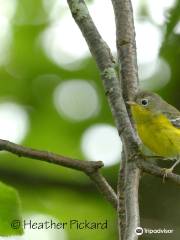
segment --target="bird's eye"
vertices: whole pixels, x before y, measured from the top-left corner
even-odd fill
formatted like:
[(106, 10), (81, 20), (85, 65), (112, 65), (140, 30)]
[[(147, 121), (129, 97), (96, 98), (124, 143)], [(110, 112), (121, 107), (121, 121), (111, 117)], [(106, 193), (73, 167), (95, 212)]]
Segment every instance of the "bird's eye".
[(143, 106), (147, 106), (148, 104), (148, 99), (143, 99), (142, 98), (141, 103)]

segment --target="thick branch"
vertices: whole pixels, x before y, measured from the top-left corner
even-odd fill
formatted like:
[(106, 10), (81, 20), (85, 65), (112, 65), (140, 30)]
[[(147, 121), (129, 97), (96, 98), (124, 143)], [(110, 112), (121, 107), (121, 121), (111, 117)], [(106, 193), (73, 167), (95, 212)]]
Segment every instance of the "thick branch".
[(5, 140), (0, 140), (0, 150), (8, 151), (9, 152), (17, 155), (20, 157), (26, 157), (43, 161), (55, 164), (84, 172), (87, 175), (94, 181), (99, 190), (108, 201), (116, 208), (117, 204), (117, 199), (116, 195), (114, 191), (103, 176), (99, 173), (99, 169), (103, 166), (103, 162), (99, 161), (85, 161), (74, 159), (45, 151), (41, 151), (33, 149), (19, 145), (13, 143)]
[(121, 67), (120, 69), (120, 73), (122, 80), (123, 94), (126, 100), (133, 96), (138, 87), (138, 76), (137, 59), (136, 48), (135, 35), (135, 31), (133, 17), (133, 11), (132, 7), (131, 0), (112, 0), (113, 5), (115, 14), (116, 26), (116, 35), (117, 47), (119, 63)]
[(118, 223), (119, 229), (118, 227), (120, 239), (123, 239), (124, 235), (125, 237), (126, 225), (126, 218), (125, 201), (125, 188), (126, 168), (126, 163), (125, 154), (123, 150), (121, 158), (120, 170), (118, 178), (117, 191), (118, 201), (118, 205), (117, 209), (118, 213)]
[[(116, 25), (116, 36), (118, 56), (118, 61), (120, 66), (119, 79), (125, 101), (132, 98), (136, 92), (138, 87), (138, 74), (137, 61), (136, 50), (135, 33), (131, 0), (112, 0), (112, 2), (114, 9)], [(124, 143), (124, 148), (125, 156), (122, 160), (127, 162), (125, 163), (126, 167), (123, 169), (126, 169), (125, 175), (126, 177), (122, 180), (122, 169), (119, 175), (119, 182), (118, 186), (119, 188), (123, 185), (125, 185), (125, 195), (124, 199), (120, 199), (118, 195), (118, 199), (125, 202), (119, 203), (118, 202), (118, 206), (125, 206), (125, 214), (119, 207), (118, 210), (121, 219), (124, 219), (124, 214), (126, 217), (126, 221), (122, 220), (126, 223), (125, 231), (119, 231), (121, 234), (121, 239), (132, 240), (136, 240), (138, 237), (135, 232), (136, 227), (138, 227), (140, 222), (139, 215), (138, 192), (139, 185), (140, 171), (135, 163), (135, 156), (139, 156), (138, 155), (138, 137), (134, 141), (130, 143), (123, 133), (122, 135)], [(125, 182), (120, 184), (120, 180)], [(130, 120), (131, 119), (131, 115), (129, 111)], [(123, 223), (120, 226), (124, 228)]]
[(136, 236), (135, 230), (139, 225), (140, 224), (139, 213), (139, 206), (138, 193), (139, 185), (140, 171), (135, 162), (136, 161), (132, 161), (132, 162), (127, 164), (127, 173), (125, 185), (125, 196), (126, 216), (126, 225), (125, 238), (123, 239), (129, 240), (133, 240), (138, 239), (137, 234)]

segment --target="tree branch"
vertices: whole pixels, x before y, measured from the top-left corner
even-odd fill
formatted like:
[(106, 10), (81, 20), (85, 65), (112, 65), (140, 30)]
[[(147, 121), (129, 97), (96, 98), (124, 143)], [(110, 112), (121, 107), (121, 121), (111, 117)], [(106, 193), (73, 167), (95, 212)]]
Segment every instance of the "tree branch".
[(45, 151), (41, 151), (22, 146), (5, 140), (0, 140), (0, 148), (1, 152), (3, 150), (17, 155), (20, 157), (26, 157), (47, 162), (73, 169), (78, 170), (83, 172), (93, 180), (99, 190), (106, 199), (116, 208), (117, 206), (117, 199), (116, 194), (104, 177), (100, 174), (99, 169), (104, 165), (102, 161), (84, 161), (67, 157)]
[(70, 9), (73, 17), (74, 18), (82, 33), (96, 62), (101, 74), (106, 94), (107, 95), (111, 110), (114, 117), (119, 134), (125, 131), (124, 137), (129, 144), (136, 142), (136, 138), (128, 116), (125, 104), (123, 98), (118, 78), (115, 68), (114, 60), (110, 50), (108, 46), (99, 33), (90, 15), (84, 0), (67, 0)]
[(122, 154), (120, 168), (118, 179), (117, 189), (118, 203), (117, 211), (118, 213), (118, 227), (120, 239), (124, 240), (123, 239), (124, 235), (125, 237), (126, 225), (126, 212), (125, 207), (125, 187), (126, 169), (126, 162), (124, 150), (123, 149)]
[[(120, 66), (119, 79), (125, 101), (132, 98), (135, 94), (137, 90), (138, 86), (138, 78), (137, 57), (136, 50), (135, 33), (131, 0), (112, 0), (112, 2), (114, 9), (116, 25), (116, 37), (118, 57), (118, 61)], [(140, 175), (140, 171), (136, 165), (135, 160), (139, 153), (138, 145), (139, 141), (137, 136), (131, 144), (125, 139), (123, 134), (122, 136), (124, 140), (124, 149), (125, 155), (122, 160), (126, 162), (122, 165), (127, 165), (124, 168), (125, 173), (122, 173), (123, 170), (120, 170), (119, 176), (119, 180), (118, 189), (123, 185), (125, 186), (125, 195), (124, 199), (117, 198), (123, 202), (117, 204), (126, 210), (123, 213), (122, 209), (118, 208), (120, 219), (123, 219), (123, 222), (126, 222), (125, 231), (119, 231), (121, 234), (121, 239), (132, 240), (139, 239), (135, 232), (136, 227), (138, 227), (140, 223), (139, 211), (138, 194), (139, 183)], [(119, 227), (124, 228), (124, 223), (120, 223)], [(129, 110), (129, 116), (132, 124), (131, 114)], [(122, 178), (122, 174), (124, 174), (126, 178)], [(120, 181), (124, 181), (124, 183), (120, 183)], [(124, 220), (124, 216), (126, 216), (126, 220)]]
[[(163, 170), (165, 169), (158, 167), (159, 166), (153, 164), (147, 161), (139, 160), (137, 162), (138, 167), (144, 171), (145, 172), (158, 177), (163, 178), (164, 176), (164, 172)], [(178, 184), (180, 184), (180, 175), (179, 175), (172, 173), (167, 173), (166, 179), (169, 179), (174, 182)]]
[(112, 0), (113, 5), (114, 9), (116, 25), (116, 38), (118, 55), (119, 63), (121, 66), (120, 70), (120, 74), (122, 79), (122, 83), (123, 93), (125, 100), (127, 100), (134, 95), (138, 87), (138, 79), (137, 56), (136, 51), (135, 32), (133, 16), (133, 11), (132, 7), (131, 0)]
[[(123, 73), (122, 78), (122, 84), (120, 84), (114, 64), (113, 58), (109, 48), (102, 38), (93, 22), (85, 3), (84, 0), (67, 0), (73, 17), (75, 20), (88, 44), (90, 50), (99, 68), (112, 113), (114, 117), (119, 134), (122, 138), (126, 159), (129, 164), (127, 168), (128, 173), (125, 181), (130, 185), (126, 185), (126, 194), (125, 198), (130, 200), (126, 204), (127, 215), (129, 213), (130, 219), (128, 216), (127, 231), (128, 239), (136, 239), (135, 233), (135, 229), (139, 224), (138, 199), (135, 199), (138, 195), (139, 170), (135, 163), (129, 160), (138, 153), (139, 149), (137, 137), (132, 126), (127, 112), (122, 93), (123, 89), (123, 94), (128, 96), (134, 94), (137, 86), (137, 65), (134, 60), (136, 57), (136, 53), (131, 45), (132, 43), (136, 44), (133, 35), (131, 44), (127, 44), (127, 47), (123, 48), (124, 55), (123, 55), (122, 59), (119, 53), (119, 58), (121, 58), (122, 68)], [(124, 0), (122, 1), (117, 1), (118, 11), (122, 12), (124, 7), (120, 8), (120, 4), (127, 6), (125, 13), (132, 14), (132, 12), (126, 11), (129, 7), (129, 3), (125, 3), (128, 2)], [(120, 40), (120, 45), (118, 42), (118, 51), (120, 54), (120, 46), (126, 45), (126, 41), (122, 43)], [(118, 21), (117, 28), (119, 27), (119, 22)], [(129, 30), (128, 34), (132, 34)], [(126, 25), (127, 29), (130, 26)], [(128, 54), (125, 54), (126, 50)], [(128, 87), (125, 87), (126, 83)], [(136, 181), (132, 181), (133, 178)], [(125, 17), (124, 12), (123, 15)], [(117, 38), (118, 40), (118, 33)]]

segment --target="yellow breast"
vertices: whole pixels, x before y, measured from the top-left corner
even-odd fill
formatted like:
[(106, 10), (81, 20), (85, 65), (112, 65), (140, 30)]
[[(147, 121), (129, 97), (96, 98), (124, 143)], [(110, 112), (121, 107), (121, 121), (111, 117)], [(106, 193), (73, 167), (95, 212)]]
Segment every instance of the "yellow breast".
[(134, 120), (135, 121), (139, 137), (140, 137), (144, 145), (145, 145), (153, 152), (157, 155), (165, 157), (175, 157), (179, 155), (180, 155), (180, 129), (174, 127), (166, 117), (167, 116), (161, 115), (163, 114), (158, 115), (154, 115), (154, 114), (138, 105), (134, 105), (130, 108), (132, 108), (132, 112)]

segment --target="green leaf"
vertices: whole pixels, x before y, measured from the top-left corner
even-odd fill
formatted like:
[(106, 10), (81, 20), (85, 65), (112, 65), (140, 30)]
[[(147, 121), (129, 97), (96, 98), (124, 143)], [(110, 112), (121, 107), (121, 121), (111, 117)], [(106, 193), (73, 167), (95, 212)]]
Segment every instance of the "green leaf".
[(17, 191), (13, 188), (1, 182), (0, 183), (0, 236), (20, 235), (24, 232), (23, 231), (21, 224), (18, 224), (22, 222), (21, 220), (20, 207), (20, 202), (19, 197)]

